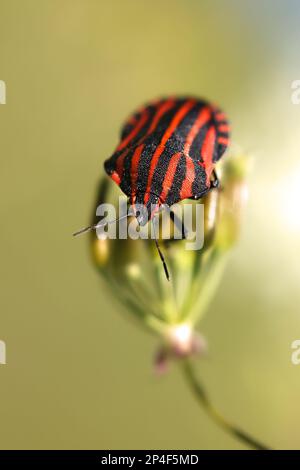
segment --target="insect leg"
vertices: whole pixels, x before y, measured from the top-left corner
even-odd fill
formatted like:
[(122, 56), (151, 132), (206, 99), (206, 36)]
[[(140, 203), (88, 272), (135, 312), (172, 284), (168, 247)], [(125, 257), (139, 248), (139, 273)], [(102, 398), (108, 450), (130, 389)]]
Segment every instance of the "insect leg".
[(215, 168), (212, 173), (214, 179), (211, 182), (211, 184), (210, 189), (217, 188), (219, 188), (220, 184), (220, 181), (215, 170)]
[(156, 235), (155, 226), (153, 219), (152, 221), (153, 229), (155, 242), (156, 246), (158, 252), (163, 265), (166, 277), (168, 281), (170, 281), (170, 277), (168, 269), (163, 253), (162, 253), (160, 248), (159, 245)]
[(170, 214), (170, 218), (175, 226), (180, 230), (181, 230), (182, 238), (182, 239), (186, 239), (187, 237), (187, 233), (188, 233), (182, 220), (178, 217), (174, 211), (168, 208)]

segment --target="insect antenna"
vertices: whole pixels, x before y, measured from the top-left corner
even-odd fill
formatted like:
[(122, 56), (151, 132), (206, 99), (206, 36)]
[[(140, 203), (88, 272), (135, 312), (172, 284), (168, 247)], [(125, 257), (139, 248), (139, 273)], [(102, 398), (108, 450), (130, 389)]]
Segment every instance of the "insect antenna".
[(153, 220), (152, 218), (152, 222), (154, 235), (155, 244), (159, 255), (162, 262), (167, 280), (170, 281), (170, 277), (167, 265), (163, 254), (159, 246), (159, 244), (156, 235), (155, 225)]
[(118, 222), (132, 215), (133, 214), (129, 213), (127, 214), (122, 216), (116, 219), (110, 221), (102, 222), (101, 221), (96, 224), (86, 227), (74, 233), (73, 234), (74, 237), (91, 231), (96, 229), (113, 223)]

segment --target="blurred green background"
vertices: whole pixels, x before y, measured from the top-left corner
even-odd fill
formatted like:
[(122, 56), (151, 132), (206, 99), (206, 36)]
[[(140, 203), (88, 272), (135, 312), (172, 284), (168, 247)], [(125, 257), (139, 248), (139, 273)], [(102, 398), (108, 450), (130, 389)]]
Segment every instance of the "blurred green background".
[(196, 94), (218, 102), (227, 112), (232, 122), (234, 145), (251, 155), (252, 169), (249, 178), (249, 203), (239, 244), (232, 254), (219, 290), (200, 328), (210, 344), (208, 357), (200, 360), (198, 369), (214, 401), (225, 416), (274, 448), (300, 448), (299, 426), (300, 367), (291, 364), (291, 341), (300, 338), (300, 318), (299, 314), (300, 186), (299, 140), (300, 106), (291, 104), (291, 82), (300, 78), (299, 39), (300, 6), (296, 0), (235, 0), (154, 0), (150, 2), (138, 0), (0, 0), (0, 77), (7, 85), (7, 104), (0, 107), (1, 264), (0, 337), (7, 345), (7, 365), (0, 365), (0, 448), (69, 448), (73, 449), (110, 448), (230, 449), (243, 447), (210, 421), (193, 399), (175, 365), (167, 376), (159, 379), (152, 374), (152, 358), (158, 341), (134, 325), (106, 290), (90, 262), (87, 238), (72, 240), (71, 233), (88, 222), (104, 159), (111, 154), (118, 140), (120, 126), (128, 113), (145, 101), (164, 94)]

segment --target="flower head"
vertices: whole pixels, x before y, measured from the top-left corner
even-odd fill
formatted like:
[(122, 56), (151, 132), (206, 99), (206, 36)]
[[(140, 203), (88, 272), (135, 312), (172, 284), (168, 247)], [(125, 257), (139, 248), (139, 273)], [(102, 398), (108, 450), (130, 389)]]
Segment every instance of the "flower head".
[[(240, 228), (242, 214), (246, 199), (246, 190), (245, 177), (247, 168), (245, 156), (227, 157), (218, 169), (221, 174), (221, 187), (211, 191), (199, 201), (183, 201), (180, 205), (190, 204), (192, 212), (201, 206), (204, 210), (204, 216), (201, 223), (204, 239), (202, 249), (186, 250), (186, 240), (176, 240), (176, 224), (171, 225), (170, 237), (165, 239), (164, 213), (156, 215), (162, 221), (157, 232), (157, 236), (171, 273), (171, 283), (166, 280), (154, 242), (148, 239), (119, 239), (99, 238), (93, 231), (90, 236), (92, 260), (113, 294), (141, 324), (160, 336), (162, 345), (157, 356), (156, 364), (161, 366), (166, 358), (187, 356), (205, 350), (205, 340), (194, 332), (195, 325), (204, 313), (219, 283), (229, 251), (237, 241)], [(117, 197), (113, 183), (104, 178), (100, 183), (99, 191), (95, 207), (104, 202), (115, 202)], [(138, 222), (132, 217), (129, 222), (138, 232), (139, 228), (133, 225)], [(147, 223), (146, 230), (151, 230), (151, 224)], [(97, 222), (95, 217), (93, 223)]]

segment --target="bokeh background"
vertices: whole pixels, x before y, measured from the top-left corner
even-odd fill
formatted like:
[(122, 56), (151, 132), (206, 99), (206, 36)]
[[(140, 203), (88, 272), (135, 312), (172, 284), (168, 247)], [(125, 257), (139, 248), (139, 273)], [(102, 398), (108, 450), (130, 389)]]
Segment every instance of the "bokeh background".
[(249, 178), (249, 202), (239, 246), (232, 252), (221, 286), (199, 328), (209, 342), (209, 355), (198, 363), (199, 372), (216, 404), (228, 418), (274, 448), (300, 448), (300, 367), (291, 363), (291, 342), (300, 338), (299, 289), (300, 184), (299, 141), (300, 107), (291, 103), (291, 82), (300, 78), (299, 40), (300, 7), (298, 0), (154, 0), (150, 2), (137, 0), (0, 0), (0, 78), (7, 84), (7, 104), (0, 106), (1, 263), (0, 338), (7, 344), (7, 365), (0, 366), (0, 447), (4, 449), (76, 448), (238, 449), (244, 447), (215, 426), (194, 401), (175, 365), (164, 378), (154, 377), (151, 360), (158, 341), (133, 324), (104, 287), (90, 262), (87, 238), (71, 239), (71, 232), (88, 222), (97, 184), (103, 171), (102, 163), (117, 143), (120, 126), (128, 113), (145, 101), (164, 94), (195, 94), (215, 100), (227, 111), (232, 123), (234, 145), (250, 155), (252, 166)]

